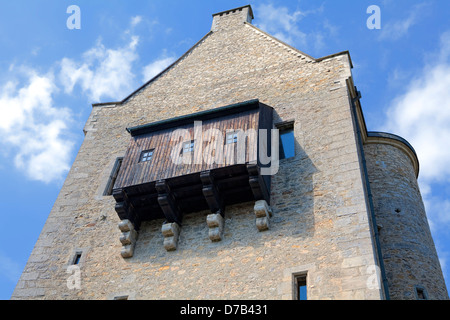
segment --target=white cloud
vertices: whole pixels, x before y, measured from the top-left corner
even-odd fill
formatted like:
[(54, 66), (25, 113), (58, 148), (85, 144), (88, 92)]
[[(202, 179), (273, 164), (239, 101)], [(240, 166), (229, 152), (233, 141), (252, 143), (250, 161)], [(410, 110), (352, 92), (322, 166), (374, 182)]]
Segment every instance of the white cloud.
[(450, 178), (450, 148), (447, 148), (450, 138), (450, 64), (442, 63), (434, 66), (424, 71), (424, 74), (411, 82), (406, 93), (396, 99), (391, 107), (389, 108), (387, 129), (398, 133), (409, 140), (417, 150), (421, 166), (421, 177), (427, 181), (440, 181)]
[(388, 21), (386, 24), (382, 25), (382, 29), (378, 40), (390, 40), (394, 41), (399, 39), (404, 36), (409, 32), (410, 28), (419, 22), (420, 18), (424, 12), (424, 8), (429, 5), (426, 3), (421, 3), (413, 6), (407, 17), (403, 19), (395, 21)]
[(298, 28), (297, 24), (305, 14), (300, 10), (290, 13), (288, 7), (274, 7), (273, 4), (261, 4), (257, 9), (260, 23), (257, 24), (258, 27), (282, 41), (292, 45), (299, 42), (302, 45), (306, 45), (306, 41), (307, 35)]
[(426, 58), (428, 62), (420, 75), (411, 80), (405, 92), (394, 100), (387, 113), (387, 123), (382, 130), (395, 133), (405, 138), (411, 143), (417, 152), (420, 164), (420, 172), (419, 181), (424, 201), (432, 229), (450, 227), (450, 201), (441, 195), (447, 191), (437, 188), (450, 182), (450, 149), (449, 145), (450, 137), (450, 31), (442, 35), (440, 52), (432, 57), (431, 55)]
[(288, 7), (281, 6), (277, 7), (270, 3), (258, 5), (255, 9), (258, 13), (258, 21), (255, 25), (259, 28), (272, 35), (278, 39), (301, 50), (313, 50), (317, 53), (324, 48), (325, 44), (324, 38), (326, 34), (333, 35), (337, 30), (336, 26), (331, 25), (329, 21), (324, 18), (318, 25), (315, 21), (314, 26), (318, 26), (314, 31), (306, 32), (301, 30), (299, 24), (302, 19), (308, 16), (322, 13), (324, 9), (324, 5), (312, 10), (300, 10), (290, 11)]
[(135, 86), (132, 70), (133, 62), (137, 60), (138, 56), (136, 50), (139, 40), (138, 36), (132, 36), (130, 42), (126, 45), (117, 49), (107, 49), (99, 40), (96, 46), (85, 52), (81, 62), (77, 62), (69, 58), (62, 59), (60, 77), (61, 81), (64, 86), (66, 93), (71, 93), (77, 84), (81, 87), (82, 91), (94, 102), (98, 102), (103, 98), (107, 98), (117, 100), (124, 98)]
[(28, 69), (26, 73), (27, 84), (19, 88), (17, 82), (8, 82), (0, 88), (0, 111), (1, 115), (0, 124), (1, 144), (3, 148), (13, 148), (15, 154), (14, 161), (15, 167), (22, 171), (31, 179), (48, 183), (62, 179), (63, 175), (69, 170), (70, 153), (74, 144), (64, 136), (68, 127), (67, 123), (71, 121), (71, 112), (65, 108), (58, 108), (53, 105), (53, 96), (57, 90), (52, 74), (38, 75), (34, 70)]
[[(0, 85), (0, 144), (2, 152), (14, 160), (14, 166), (31, 179), (48, 183), (62, 180), (70, 167), (71, 154), (74, 144), (69, 135), (69, 125), (72, 120), (72, 114), (69, 109), (55, 106), (55, 97), (63, 88), (65, 93), (72, 93), (77, 85), (81, 89), (81, 93), (85, 95), (93, 102), (98, 102), (103, 98), (118, 100), (123, 98), (133, 90), (137, 85), (132, 69), (134, 63), (138, 58), (136, 51), (139, 41), (139, 37), (130, 35), (128, 30), (122, 36), (126, 36), (127, 42), (124, 46), (113, 49), (105, 48), (100, 39), (95, 46), (85, 52), (79, 60), (64, 58), (51, 69), (59, 69), (56, 73), (58, 77), (54, 77), (53, 70), (41, 76), (33, 69), (21, 66), (10, 65), (9, 71), (12, 75), (16, 73), (26, 77), (24, 83), (12, 80)], [(134, 27), (143, 20), (139, 15), (131, 19), (130, 25)]]
[(164, 54), (163, 56), (154, 61), (143, 68), (143, 82), (146, 82), (150, 80), (157, 75), (171, 64), (176, 60), (176, 58), (172, 56), (168, 57)]
[[(132, 72), (134, 64), (138, 58), (137, 49), (139, 42), (139, 37), (132, 35), (132, 30), (126, 29), (120, 37), (127, 39), (123, 46), (116, 48), (107, 48), (100, 40), (78, 59), (64, 57), (51, 68), (57, 76), (51, 70), (46, 74), (39, 74), (31, 68), (11, 64), (8, 70), (12, 79), (4, 83), (0, 83), (0, 145), (3, 154), (14, 160), (15, 167), (23, 172), (28, 178), (48, 183), (62, 180), (70, 167), (71, 154), (74, 144), (70, 136), (69, 125), (72, 120), (72, 112), (67, 108), (55, 106), (55, 98), (62, 88), (65, 93), (73, 93), (76, 88), (92, 102), (98, 102), (102, 99), (120, 100), (130, 93), (138, 85)], [(130, 28), (135, 27), (144, 21), (140, 15), (130, 18)], [(20, 75), (23, 82), (18, 81), (13, 75)], [(158, 63), (169, 62), (168, 58)], [(155, 62), (154, 69), (159, 65)]]
[(131, 22), (131, 26), (134, 27), (138, 25), (138, 24), (142, 22), (142, 16), (134, 16), (136, 17), (132, 17)]

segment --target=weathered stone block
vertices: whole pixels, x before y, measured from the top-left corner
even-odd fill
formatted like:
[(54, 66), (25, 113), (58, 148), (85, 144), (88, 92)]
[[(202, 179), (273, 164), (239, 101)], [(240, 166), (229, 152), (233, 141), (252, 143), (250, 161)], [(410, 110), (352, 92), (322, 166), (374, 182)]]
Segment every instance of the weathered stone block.
[(137, 238), (137, 233), (134, 229), (127, 232), (123, 232), (121, 236), (120, 237), (120, 242), (124, 245), (128, 245), (136, 242)]
[(224, 220), (222, 216), (219, 214), (211, 214), (207, 216), (207, 224), (209, 228), (209, 236), (210, 240), (214, 242), (221, 241), (223, 237)]
[(256, 217), (256, 225), (258, 230), (261, 231), (265, 231), (269, 229), (270, 227), (270, 218), (272, 215), (272, 211), (269, 206), (265, 200), (260, 200), (255, 202), (254, 210)]
[(134, 230), (134, 227), (130, 220), (122, 220), (119, 224), (118, 226), (121, 232), (127, 232), (131, 230)]
[(162, 233), (164, 237), (164, 248), (168, 251), (173, 251), (177, 249), (178, 238), (179, 236), (180, 230), (180, 226), (176, 223), (166, 223), (162, 225)]
[(128, 245), (123, 246), (121, 252), (121, 256), (124, 258), (131, 258), (134, 254), (134, 252), (135, 244), (133, 243)]
[(123, 246), (122, 250), (121, 251), (121, 256), (124, 258), (129, 258), (133, 256), (134, 252), (135, 245), (137, 240), (138, 234), (133, 225), (129, 220), (122, 220), (119, 224), (118, 226), (120, 230), (121, 231), (122, 231), (121, 235), (119, 239)]

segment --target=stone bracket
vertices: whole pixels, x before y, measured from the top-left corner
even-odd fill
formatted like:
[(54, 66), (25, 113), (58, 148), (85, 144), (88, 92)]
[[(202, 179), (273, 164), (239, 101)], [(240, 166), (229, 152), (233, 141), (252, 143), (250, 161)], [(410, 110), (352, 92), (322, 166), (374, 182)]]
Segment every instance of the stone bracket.
[(122, 233), (120, 237), (120, 242), (121, 242), (123, 246), (121, 252), (121, 256), (124, 258), (130, 258), (133, 256), (134, 252), (135, 245), (137, 240), (138, 234), (130, 220), (125, 219), (120, 222), (118, 226), (120, 230)]
[(224, 220), (223, 216), (219, 213), (215, 213), (217, 214), (209, 214), (207, 217), (207, 224), (209, 228), (209, 237), (211, 241), (216, 242), (221, 241), (223, 238)]
[(164, 223), (162, 226), (162, 233), (164, 237), (164, 248), (168, 251), (173, 251), (177, 249), (177, 245), (180, 231), (181, 228), (180, 228), (179, 224), (175, 223)]
[(269, 229), (270, 227), (270, 217), (272, 217), (272, 211), (270, 207), (265, 200), (260, 200), (255, 202), (254, 210), (256, 218), (256, 226), (259, 231), (264, 231)]

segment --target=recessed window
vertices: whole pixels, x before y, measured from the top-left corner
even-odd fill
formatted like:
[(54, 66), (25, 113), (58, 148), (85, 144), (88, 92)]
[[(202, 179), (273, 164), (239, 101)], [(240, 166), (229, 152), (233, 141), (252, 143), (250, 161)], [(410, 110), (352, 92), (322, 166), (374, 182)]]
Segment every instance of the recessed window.
[(122, 296), (118, 296), (114, 297), (114, 300), (128, 300), (128, 296), (126, 295)]
[(111, 195), (112, 195), (112, 191), (119, 172), (123, 159), (124, 158), (120, 157), (118, 159), (117, 157), (113, 168), (110, 175), (106, 186), (103, 194), (104, 196)]
[(154, 149), (150, 149), (152, 150), (146, 150), (141, 152), (141, 154), (139, 162), (147, 162), (151, 160), (153, 156), (154, 152)]
[(284, 129), (279, 131), (280, 140), (279, 147), (279, 160), (284, 159), (291, 158), (295, 156), (295, 148), (294, 129), (292, 128), (288, 129)]
[(183, 154), (192, 152), (194, 151), (195, 141), (193, 140), (185, 142), (183, 144), (181, 153)]
[(294, 296), (295, 300), (307, 300), (307, 274), (304, 274), (300, 275), (294, 276)]
[(424, 288), (420, 286), (416, 286), (415, 288), (416, 292), (416, 296), (417, 300), (428, 300), (428, 295), (425, 289), (426, 288)]
[(72, 264), (73, 265), (78, 265), (80, 262), (82, 254), (82, 252), (76, 252), (76, 253), (73, 259)]
[(237, 143), (238, 137), (238, 133), (236, 132), (231, 132), (226, 134), (226, 144), (230, 144)]

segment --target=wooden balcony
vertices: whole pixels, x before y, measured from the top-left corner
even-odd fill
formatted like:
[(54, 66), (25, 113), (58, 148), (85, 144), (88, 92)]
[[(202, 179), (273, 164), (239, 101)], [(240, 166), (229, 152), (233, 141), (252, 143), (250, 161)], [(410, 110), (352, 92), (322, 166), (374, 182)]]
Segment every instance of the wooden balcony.
[(270, 150), (273, 109), (255, 100), (210, 110), (127, 129), (131, 136), (131, 140), (124, 158), (113, 189), (113, 195), (116, 201), (116, 210), (121, 220), (129, 220), (138, 231), (142, 221), (164, 218), (168, 223), (176, 223), (181, 226), (184, 214), (206, 210), (224, 217), (226, 207), (233, 204), (251, 201), (264, 200), (270, 205), (270, 175), (261, 175), (262, 166), (259, 157), (259, 147), (260, 129), (266, 129), (268, 145), (266, 150)]

